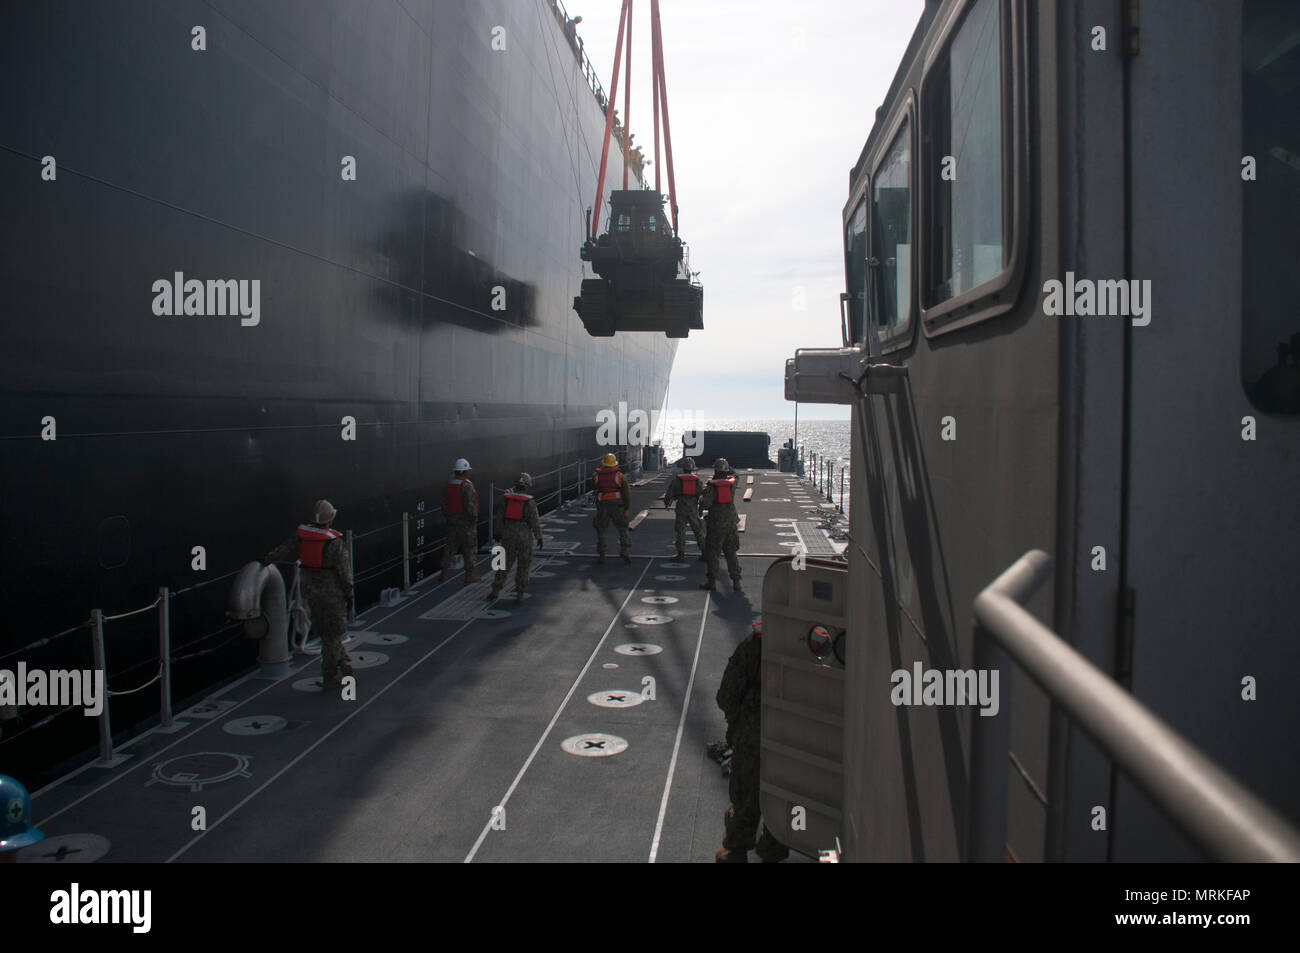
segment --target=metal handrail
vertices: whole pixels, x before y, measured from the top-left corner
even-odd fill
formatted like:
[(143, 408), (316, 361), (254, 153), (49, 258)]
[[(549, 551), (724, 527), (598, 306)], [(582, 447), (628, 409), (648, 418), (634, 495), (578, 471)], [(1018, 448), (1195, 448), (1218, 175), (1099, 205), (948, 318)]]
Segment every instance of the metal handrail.
[[(1004, 651), (1062, 708), (1184, 834), (1216, 861), (1300, 862), (1300, 832), (1056, 634), (1021, 606), (1048, 577), (1051, 561), (1045, 552), (1031, 549), (974, 599), (976, 668), (995, 668)], [(996, 716), (973, 718), (968, 859), (1003, 861), (1010, 720), (1004, 704)]]

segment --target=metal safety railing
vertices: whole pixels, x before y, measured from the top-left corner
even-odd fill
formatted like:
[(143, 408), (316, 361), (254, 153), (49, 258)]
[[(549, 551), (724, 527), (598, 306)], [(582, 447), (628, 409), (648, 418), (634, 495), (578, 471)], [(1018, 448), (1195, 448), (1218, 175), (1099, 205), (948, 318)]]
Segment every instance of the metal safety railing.
[[(170, 729), (173, 725), (172, 664), (206, 656), (247, 637), (243, 631), (217, 644), (198, 649), (192, 648), (236, 629), (244, 629), (248, 620), (238, 620), (178, 646), (172, 645), (171, 601), (179, 596), (231, 578), (241, 573), (243, 568), (176, 590), (161, 586), (155, 599), (142, 607), (110, 615), (98, 607), (91, 610), (89, 618), (54, 635), (42, 638), (0, 655), (0, 662), (21, 654), (39, 650), (82, 631), (89, 631), (94, 671), (104, 672), (105, 697), (98, 718), (99, 764), (116, 764), (108, 699), (136, 694), (154, 685), (160, 685), (160, 727)], [(157, 613), (158, 653), (113, 674), (114, 682), (144, 667), (155, 671), (146, 682), (129, 688), (112, 689), (108, 683), (108, 663), (105, 646), (105, 625), (153, 612)], [(401, 519), (358, 533), (348, 530), (343, 533), (351, 565), (355, 565), (353, 558), (355, 541), (401, 526), (401, 551), (354, 572), (354, 585), (393, 571), (400, 565), (403, 591), (411, 588), (411, 565), (416, 559), (445, 548), (446, 540), (425, 545), (420, 535), (412, 546), (410, 512), (403, 512)], [(570, 502), (590, 492), (585, 483), (602, 456), (581, 458), (534, 477), (534, 486), (554, 475), (555, 488), (539, 496), (534, 494), (540, 508), (548, 508), (553, 498), (557, 507), (563, 504), (568, 493), (574, 492)], [(16, 732), (0, 735), (1, 746), (53, 723), (56, 718), (80, 706), (67, 704)], [(479, 530), (486, 526), (490, 538), (497, 487), (489, 483), (487, 518), (476, 523)], [(631, 454), (620, 448), (610, 448), (624, 464)], [(441, 512), (441, 505), (419, 511), (417, 518)], [(287, 597), (291, 607), (298, 591), (296, 577)], [(16, 711), (10, 715), (0, 708), (0, 723), (16, 718)], [(355, 606), (349, 608), (350, 621), (355, 619)]]
[(575, 22), (568, 14), (561, 0), (548, 0), (548, 4), (564, 32), (586, 80), (602, 109), (606, 108), (608, 100), (595, 68), (585, 53), (585, 46), (578, 35), (575, 27), (571, 30), (569, 26)]
[[(798, 448), (797, 474), (807, 479), (827, 502), (835, 503), (840, 513), (845, 513), (846, 490), (849, 480), (848, 467), (825, 455), (816, 451), (807, 451), (801, 444)], [(837, 501), (834, 493), (838, 472), (839, 496)]]
[[(1065, 711), (1148, 797), (1166, 817), (1209, 856), (1218, 861), (1300, 861), (1300, 832), (1057, 635), (1022, 607), (1048, 577), (1051, 561), (1045, 552), (1032, 549), (1005, 571), (974, 599), (975, 627), (974, 663), (976, 670), (1007, 670), (1007, 656), (1025, 671), (1061, 709)], [(1004, 701), (996, 715), (973, 718), (967, 859), (985, 861), (1004, 861), (1010, 732), (1009, 704)], [(1002, 692), (1006, 700), (1010, 697), (1009, 677)]]

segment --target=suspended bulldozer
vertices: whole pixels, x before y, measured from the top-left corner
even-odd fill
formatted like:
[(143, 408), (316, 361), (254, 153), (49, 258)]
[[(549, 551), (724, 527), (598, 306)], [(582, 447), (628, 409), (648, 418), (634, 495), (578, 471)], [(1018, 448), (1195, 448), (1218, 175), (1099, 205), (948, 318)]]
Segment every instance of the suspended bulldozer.
[[(609, 230), (597, 237), (613, 125), (615, 101), (625, 40), (629, 66), (631, 61), (631, 0), (623, 0), (594, 208), (590, 211), (580, 258), (591, 265), (597, 277), (584, 279), (574, 305), (589, 335), (604, 337), (627, 331), (662, 331), (670, 338), (686, 338), (691, 329), (702, 329), (702, 287), (692, 279), (685, 248), (677, 229), (677, 206), (658, 0), (651, 1), (652, 84), (655, 127), (655, 189), (629, 190), (630, 82), (625, 87), (624, 111), (625, 122), (620, 140), (623, 156), (623, 189), (611, 191)], [(659, 130), (662, 117), (670, 201), (660, 189), (659, 160)], [(667, 200), (671, 209), (671, 223), (664, 207)]]
[(673, 232), (663, 208), (664, 197), (654, 190), (628, 190), (611, 192), (610, 231), (584, 244), (580, 252), (582, 260), (591, 264), (598, 277), (585, 279), (573, 305), (591, 336), (611, 336), (620, 331), (662, 331), (670, 338), (685, 338), (691, 329), (702, 329), (702, 287), (691, 281), (683, 242)]

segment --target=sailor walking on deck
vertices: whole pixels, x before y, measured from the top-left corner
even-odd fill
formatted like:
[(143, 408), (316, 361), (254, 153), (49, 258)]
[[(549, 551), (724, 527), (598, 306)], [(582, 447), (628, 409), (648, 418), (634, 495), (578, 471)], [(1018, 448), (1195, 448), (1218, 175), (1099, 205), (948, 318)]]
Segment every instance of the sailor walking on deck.
[(440, 581), (447, 581), (456, 554), (463, 555), (466, 584), (478, 581), (482, 578), (476, 574), (478, 497), (475, 487), (468, 477), (471, 467), (467, 459), (461, 458), (454, 463), (453, 478), (446, 486), (444, 492), (444, 510), (447, 538), (443, 556)]
[(298, 561), (302, 570), (300, 583), (310, 611), (312, 632), (321, 641), (322, 688), (329, 689), (340, 687), (342, 678), (353, 675), (351, 660), (342, 646), (347, 627), (348, 604), (353, 592), (353, 577), (349, 554), (341, 533), (330, 528), (338, 512), (326, 499), (315, 503), (313, 523), (300, 525), (295, 534), (265, 556), (263, 564)]
[(628, 520), (630, 505), (630, 490), (624, 476), (618, 467), (617, 458), (611, 453), (607, 453), (602, 460), (602, 466), (596, 468), (593, 477), (593, 488), (597, 497), (594, 525), (597, 532), (597, 546), (599, 562), (603, 563), (605, 555), (605, 531), (612, 520), (618, 531), (621, 557), (625, 563), (630, 563), (630, 538)]
[(505, 568), (496, 571), (493, 586), (490, 593), (490, 600), (498, 599), (512, 565), (516, 567), (516, 602), (522, 601), (529, 581), (529, 572), (533, 554), (531, 542), (534, 537), (538, 548), (542, 547), (543, 539), (536, 502), (527, 491), (532, 487), (532, 477), (527, 473), (521, 473), (513, 489), (505, 494), (505, 504), (494, 520), (494, 536), (501, 541), (505, 550), (506, 560)]
[(699, 509), (707, 514), (705, 558), (707, 566), (707, 581), (699, 585), (701, 589), (715, 590), (719, 552), (725, 555), (734, 591), (740, 592), (742, 571), (738, 556), (739, 542), (738, 533), (739, 519), (734, 503), (736, 477), (726, 458), (718, 458), (714, 464), (714, 476), (700, 497)]
[(675, 528), (676, 560), (685, 560), (685, 529), (689, 524), (700, 550), (699, 559), (705, 560), (705, 536), (699, 513), (700, 479), (695, 472), (695, 460), (688, 456), (683, 459), (682, 472), (673, 478), (665, 495), (665, 508), (675, 505)]

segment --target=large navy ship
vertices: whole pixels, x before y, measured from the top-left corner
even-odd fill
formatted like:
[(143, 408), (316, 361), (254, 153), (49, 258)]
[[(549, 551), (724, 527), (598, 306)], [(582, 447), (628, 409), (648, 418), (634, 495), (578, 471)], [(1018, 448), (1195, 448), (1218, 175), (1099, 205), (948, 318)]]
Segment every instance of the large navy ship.
[[(313, 500), (329, 497), (354, 535), (358, 603), (436, 568), (441, 541), (440, 490), (456, 457), (469, 458), (482, 494), (531, 470), (542, 494), (575, 483), (597, 451), (596, 413), (620, 403), (653, 413), (663, 401), (677, 342), (653, 333), (590, 338), (570, 305), (585, 273), (577, 254), (596, 186), (606, 99), (561, 7), (548, 0), (430, 0), (159, 3), (8, 3), (0, 14), (0, 215), (4, 337), (0, 437), (5, 625), (0, 632), (0, 666), (91, 667), (93, 609), (112, 617), (103, 625), (109, 689), (125, 694), (160, 676), (158, 627), (164, 615), (176, 653), (171, 689), (178, 701), (250, 665), (255, 648), (226, 618), (227, 577), (309, 518)], [(3, 722), (4, 770), (31, 778), (94, 743), (94, 720), (33, 707)], [(114, 696), (111, 714), (118, 732), (158, 711), (157, 689)], [(622, 179), (622, 160), (613, 150), (609, 179)]]

